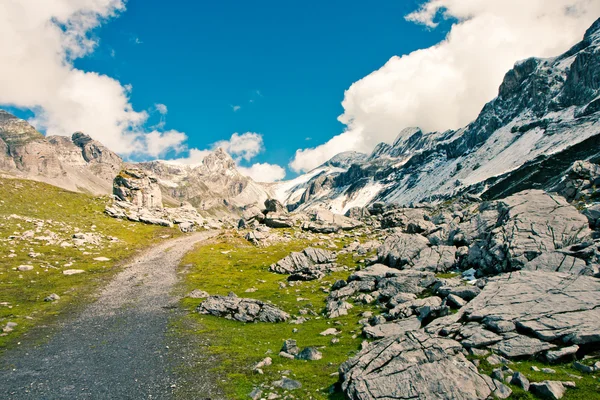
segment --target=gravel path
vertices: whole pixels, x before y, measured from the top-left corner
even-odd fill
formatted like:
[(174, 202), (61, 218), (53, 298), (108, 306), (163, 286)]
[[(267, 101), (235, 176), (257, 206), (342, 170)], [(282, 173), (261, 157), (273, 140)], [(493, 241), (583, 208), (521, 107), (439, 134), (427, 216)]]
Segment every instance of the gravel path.
[[(101, 293), (99, 299), (70, 321), (66, 321), (48, 342), (37, 347), (30, 345), (7, 351), (0, 361), (3, 367), (0, 373), (0, 399), (168, 399), (179, 383), (177, 377), (172, 370), (172, 353), (177, 354), (177, 349), (173, 349), (173, 340), (165, 336), (170, 318), (174, 316), (178, 299), (172, 295), (172, 289), (177, 280), (177, 266), (182, 258), (196, 243), (214, 236), (216, 232), (202, 232), (162, 243), (146, 251), (130, 263)], [(205, 393), (212, 393), (208, 379), (204, 384), (194, 383), (199, 391), (198, 399), (209, 398), (202, 394), (202, 384), (206, 386)]]

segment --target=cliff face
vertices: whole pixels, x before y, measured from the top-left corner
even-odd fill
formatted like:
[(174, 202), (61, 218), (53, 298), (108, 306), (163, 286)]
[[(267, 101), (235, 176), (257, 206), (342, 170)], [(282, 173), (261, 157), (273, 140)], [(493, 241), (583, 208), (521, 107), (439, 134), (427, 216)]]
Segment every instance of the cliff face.
[(512, 193), (510, 188), (518, 186), (521, 190), (542, 185), (548, 174), (537, 174), (530, 180), (536, 165), (552, 168), (554, 176), (560, 176), (575, 160), (597, 158), (596, 147), (583, 145), (597, 142), (594, 138), (600, 134), (599, 114), (600, 108), (600, 19), (589, 28), (581, 42), (560, 56), (547, 59), (531, 58), (517, 63), (505, 76), (496, 98), (484, 106), (477, 119), (464, 128), (454, 131), (424, 133), (419, 128), (408, 128), (400, 132), (394, 144), (380, 143), (367, 159), (358, 159), (341, 169), (334, 169), (327, 163), (300, 186), (294, 186), (295, 196), (284, 190), (281, 197), (293, 208), (307, 208), (319, 205), (326, 205), (339, 212), (378, 201), (405, 204), (444, 199), (463, 192), (481, 193), (502, 182), (502, 188), (494, 192)]
[(96, 194), (105, 194), (110, 193), (114, 176), (119, 172), (122, 162), (121, 158), (100, 143), (81, 133), (75, 133), (71, 138), (59, 136), (45, 137), (37, 131), (28, 123), (0, 109), (0, 168), (4, 174), (22, 178), (46, 182), (67, 189), (77, 191), (84, 191)]

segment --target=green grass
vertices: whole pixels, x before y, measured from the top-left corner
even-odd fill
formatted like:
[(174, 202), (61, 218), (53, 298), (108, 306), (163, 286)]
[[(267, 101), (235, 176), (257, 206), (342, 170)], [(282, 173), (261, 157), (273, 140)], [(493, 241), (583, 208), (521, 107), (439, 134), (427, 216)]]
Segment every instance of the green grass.
[[(573, 368), (571, 362), (551, 365), (532, 360), (514, 362), (508, 365), (513, 371), (523, 373), (530, 382), (540, 382), (545, 380), (568, 381), (576, 382), (577, 388), (568, 388), (563, 398), (565, 400), (596, 400), (600, 399), (600, 374), (596, 373), (590, 374), (583, 373)], [(513, 392), (511, 399), (538, 399), (533, 394), (529, 393), (514, 385), (509, 385)], [(481, 373), (491, 374), (494, 369), (501, 366), (491, 366), (485, 359), (485, 357), (478, 357), (481, 361), (479, 369)], [(539, 368), (551, 368), (555, 370), (556, 374), (551, 374), (533, 371), (532, 366)], [(586, 361), (592, 363), (599, 360), (598, 359)], [(581, 379), (573, 377), (578, 375)]]
[[(0, 179), (0, 304), (0, 328), (5, 326), (8, 321), (18, 323), (13, 332), (0, 336), (0, 351), (17, 343), (34, 326), (50, 324), (59, 315), (72, 308), (89, 302), (98, 288), (106, 284), (119, 268), (120, 263), (140, 249), (166, 237), (178, 234), (178, 230), (153, 226), (113, 219), (105, 215), (103, 211), (108, 199), (71, 192), (39, 182), (8, 179)], [(100, 247), (91, 246), (84, 249), (60, 246), (61, 241), (68, 241), (77, 230), (81, 232), (92, 232), (118, 238), (118, 242), (103, 241)], [(61, 239), (57, 244), (48, 245), (46, 241), (10, 240), (9, 236), (20, 236), (27, 231), (36, 230), (38, 221), (44, 221), (44, 225), (35, 236), (46, 236), (46, 230), (56, 233)], [(62, 275), (62, 269), (85, 269), (82, 274), (68, 276)], [(21, 272), (14, 269), (23, 264), (34, 265), (33, 271)], [(59, 294), (60, 300), (45, 303), (44, 298), (52, 293)], [(109, 262), (93, 261), (98, 257), (109, 257)], [(28, 255), (32, 252), (40, 254), (35, 259)], [(12, 214), (23, 218), (16, 218)]]
[[(285, 323), (275, 324), (262, 323), (246, 324), (221, 318), (192, 313), (191, 317), (200, 327), (196, 333), (211, 344), (206, 349), (219, 359), (214, 371), (218, 375), (228, 399), (245, 399), (254, 387), (280, 379), (283, 371), (290, 371), (287, 376), (302, 382), (302, 389), (294, 391), (296, 398), (310, 399), (339, 398), (340, 394), (329, 394), (328, 390), (337, 381), (337, 377), (329, 375), (337, 372), (339, 365), (357, 352), (363, 339), (361, 335), (360, 314), (373, 307), (356, 304), (348, 316), (329, 320), (321, 315), (327, 295), (322, 289), (329, 287), (336, 279), (346, 279), (350, 271), (341, 271), (326, 277), (320, 281), (302, 282), (292, 286), (287, 284), (286, 276), (268, 272), (268, 266), (292, 252), (301, 250), (311, 244), (304, 239), (262, 248), (252, 246), (239, 237), (226, 233), (210, 244), (205, 244), (186, 256), (181, 263), (189, 269), (184, 282), (185, 290), (201, 289), (213, 294), (226, 295), (231, 291), (242, 297), (250, 297), (270, 302), (294, 316), (299, 315), (299, 309), (309, 309), (317, 313), (318, 317), (310, 316), (311, 320), (299, 325)], [(323, 359), (316, 361), (287, 360), (278, 355), (284, 340), (290, 338), (297, 340), (299, 347), (317, 346), (323, 354)], [(252, 366), (268, 356), (273, 359), (273, 365), (264, 368), (264, 376), (252, 373)], [(331, 336), (323, 337), (318, 334), (332, 326), (342, 331), (337, 344), (331, 344)], [(358, 265), (350, 255), (344, 255), (337, 260), (353, 270)], [(187, 298), (181, 301), (186, 309), (193, 311), (201, 301)], [(344, 238), (337, 242), (339, 248), (355, 238)], [(244, 293), (248, 288), (257, 288), (254, 293)], [(285, 283), (288, 287), (281, 289), (279, 283)], [(300, 297), (307, 300), (298, 301)], [(299, 332), (293, 333), (295, 327)]]

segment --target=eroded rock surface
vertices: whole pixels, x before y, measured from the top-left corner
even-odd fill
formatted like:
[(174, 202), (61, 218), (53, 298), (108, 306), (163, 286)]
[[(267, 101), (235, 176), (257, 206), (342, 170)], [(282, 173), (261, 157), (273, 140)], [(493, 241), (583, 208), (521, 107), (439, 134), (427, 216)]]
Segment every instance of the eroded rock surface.
[(210, 296), (199, 305), (196, 310), (199, 313), (232, 319), (243, 322), (269, 322), (274, 323), (287, 321), (290, 317), (290, 315), (274, 306), (256, 299), (242, 298), (230, 294), (229, 296)]

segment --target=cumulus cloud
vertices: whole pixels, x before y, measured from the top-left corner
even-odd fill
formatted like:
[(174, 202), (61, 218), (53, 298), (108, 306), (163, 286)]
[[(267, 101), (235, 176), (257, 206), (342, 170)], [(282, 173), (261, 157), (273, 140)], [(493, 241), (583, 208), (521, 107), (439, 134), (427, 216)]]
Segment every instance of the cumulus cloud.
[(351, 150), (370, 152), (377, 143), (383, 141), (391, 143), (404, 127), (418, 126), (427, 131), (439, 131), (458, 128), (474, 120), (484, 104), (495, 96), (504, 75), (516, 61), (532, 56), (547, 57), (558, 55), (580, 40), (585, 30), (600, 14), (600, 2), (593, 0), (467, 0), (428, 0), (422, 7), (406, 17), (410, 21), (434, 29), (441, 18), (451, 18), (456, 20), (446, 38), (437, 45), (402, 56), (394, 56), (384, 66), (355, 83), (346, 91), (342, 105), (345, 111), (338, 119), (348, 127), (344, 132), (319, 147), (298, 150), (290, 166), (296, 171), (307, 171), (321, 164), (339, 152)]
[(257, 182), (273, 182), (281, 180), (285, 178), (286, 174), (285, 169), (278, 165), (266, 163), (254, 163), (250, 168), (242, 167), (238, 167), (240, 173), (251, 178)]
[(229, 140), (225, 140), (217, 142), (212, 147), (221, 147), (234, 158), (242, 159), (248, 161), (250, 160), (264, 150), (262, 135), (257, 133), (247, 132), (242, 134), (234, 133)]
[(234, 113), (235, 112), (236, 112), (240, 110), (241, 108), (241, 106), (237, 105), (231, 105), (231, 107)]
[(164, 104), (156, 103), (155, 106), (156, 110), (162, 115), (166, 115), (168, 113), (168, 109), (166, 105)]
[(83, 131), (120, 154), (160, 155), (171, 149), (180, 149), (186, 138), (185, 134), (175, 131), (161, 132), (143, 129), (148, 117), (148, 112), (134, 110), (129, 98), (132, 87), (105, 75), (74, 68), (73, 61), (94, 51), (98, 43), (89, 32), (104, 22), (125, 10), (124, 0), (5, 0), (0, 3), (0, 52), (3, 56), (0, 65), (0, 104), (9, 105), (33, 111), (34, 116), (30, 122), (49, 135), (69, 135), (76, 131)]

